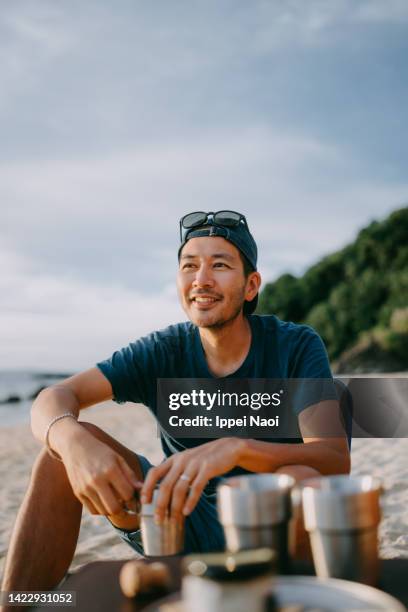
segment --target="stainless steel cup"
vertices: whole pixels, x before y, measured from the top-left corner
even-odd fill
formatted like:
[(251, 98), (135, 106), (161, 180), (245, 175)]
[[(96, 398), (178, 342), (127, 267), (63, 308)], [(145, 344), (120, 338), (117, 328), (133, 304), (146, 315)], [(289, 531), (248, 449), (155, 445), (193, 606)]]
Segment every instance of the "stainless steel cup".
[(302, 482), (302, 501), (305, 527), (309, 534), (316, 572), (319, 577), (331, 577), (357, 581), (372, 585), (377, 583), (379, 571), (378, 548), (378, 526), (381, 518), (380, 503), (382, 488), (379, 480), (370, 476), (352, 477), (345, 475), (340, 475), (306, 480)]
[(271, 548), (276, 554), (278, 570), (284, 571), (288, 564), (288, 525), (291, 514), (291, 503), (290, 492), (295, 483), (294, 479), (288, 475), (266, 474), (252, 474), (243, 476), (228, 478), (226, 482), (217, 487), (217, 503), (219, 519), (224, 529), (227, 550), (232, 552), (263, 547)]
[(159, 491), (157, 487), (153, 493), (152, 503), (148, 504), (142, 504), (141, 511), (141, 534), (144, 552), (145, 556), (161, 556), (174, 555), (182, 552), (184, 545), (184, 520), (176, 521), (172, 521), (167, 515), (160, 525), (156, 524), (154, 520), (155, 508)]

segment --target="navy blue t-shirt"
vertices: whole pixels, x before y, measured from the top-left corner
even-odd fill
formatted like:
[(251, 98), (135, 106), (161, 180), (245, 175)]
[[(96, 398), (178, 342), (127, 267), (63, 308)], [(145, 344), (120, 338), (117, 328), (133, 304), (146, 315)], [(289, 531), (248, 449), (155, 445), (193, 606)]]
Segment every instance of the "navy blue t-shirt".
[[(208, 369), (198, 327), (190, 322), (183, 322), (152, 333), (135, 341), (115, 353), (108, 359), (96, 364), (112, 385), (114, 400), (119, 403), (128, 402), (143, 403), (156, 415), (157, 378), (215, 378)], [(248, 317), (252, 333), (251, 345), (247, 356), (241, 367), (227, 377), (280, 379), (293, 378), (310, 378), (331, 379), (332, 376), (326, 350), (320, 337), (311, 327), (282, 321), (273, 315), (252, 315)], [(163, 450), (166, 456), (209, 441), (208, 439), (177, 439), (162, 430), (161, 439)], [(302, 442), (302, 439), (280, 440), (291, 442)], [(234, 473), (243, 473), (245, 470), (234, 470)], [(335, 393), (327, 397), (336, 397)]]

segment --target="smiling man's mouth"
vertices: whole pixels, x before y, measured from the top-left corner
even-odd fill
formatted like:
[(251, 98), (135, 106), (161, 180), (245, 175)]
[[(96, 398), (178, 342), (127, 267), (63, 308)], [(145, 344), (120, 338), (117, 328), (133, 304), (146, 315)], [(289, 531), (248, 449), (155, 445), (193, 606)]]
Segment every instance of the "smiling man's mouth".
[(202, 298), (196, 297), (198, 298), (193, 298), (193, 301), (195, 301), (199, 303), (212, 303), (216, 301), (216, 299), (214, 298)]
[(211, 305), (219, 301), (219, 298), (217, 298), (213, 296), (201, 296), (197, 295), (199, 296), (193, 296), (189, 301), (198, 305)]

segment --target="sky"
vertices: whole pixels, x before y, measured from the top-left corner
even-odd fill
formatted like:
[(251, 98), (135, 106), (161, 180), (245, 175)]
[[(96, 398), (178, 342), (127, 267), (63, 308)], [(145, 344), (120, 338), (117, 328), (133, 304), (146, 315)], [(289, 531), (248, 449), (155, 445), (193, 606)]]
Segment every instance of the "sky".
[(178, 303), (175, 281), (177, 269), (178, 221), (181, 215), (196, 210), (235, 209), (245, 214), (259, 248), (259, 269), (265, 283), (285, 272), (300, 274), (323, 256), (353, 241), (361, 228), (407, 203), (408, 3), (404, 0), (281, 0), (135, 1), (22, 0), (2, 4), (0, 19), (0, 369), (21, 369), (76, 371), (87, 368), (138, 337), (186, 318)]

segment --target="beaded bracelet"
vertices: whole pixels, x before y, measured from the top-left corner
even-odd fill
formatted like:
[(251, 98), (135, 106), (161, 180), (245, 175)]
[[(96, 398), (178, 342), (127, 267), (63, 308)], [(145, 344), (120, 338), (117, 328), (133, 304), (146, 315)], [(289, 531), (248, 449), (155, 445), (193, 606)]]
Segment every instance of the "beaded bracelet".
[(72, 413), (68, 412), (61, 415), (59, 415), (52, 419), (50, 423), (48, 425), (45, 436), (45, 444), (48, 452), (53, 458), (58, 460), (62, 462), (62, 460), (60, 456), (50, 447), (49, 440), (49, 433), (52, 425), (57, 422), (57, 421), (66, 417), (71, 417), (77, 420), (77, 417)]

